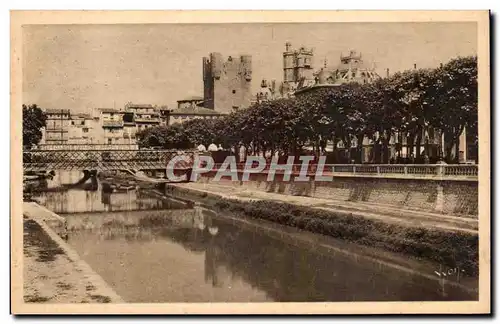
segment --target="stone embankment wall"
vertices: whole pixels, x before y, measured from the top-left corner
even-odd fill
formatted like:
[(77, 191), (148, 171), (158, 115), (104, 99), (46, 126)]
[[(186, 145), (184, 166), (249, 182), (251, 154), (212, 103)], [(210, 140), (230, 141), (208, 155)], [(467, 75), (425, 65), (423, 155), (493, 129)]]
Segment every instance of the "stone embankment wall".
[(340, 201), (363, 202), (381, 204), (396, 207), (421, 210), (453, 215), (461, 215), (471, 217), (477, 217), (478, 211), (478, 181), (465, 181), (449, 179), (444, 180), (424, 179), (408, 179), (364, 177), (347, 177), (335, 176), (332, 181), (296, 181), (292, 174), (290, 181), (283, 181), (282, 175), (276, 175), (274, 181), (267, 181), (267, 174), (251, 174), (248, 182), (232, 181), (230, 177), (223, 177), (215, 182), (215, 172), (210, 172), (201, 175), (198, 181), (205, 183), (213, 183), (219, 185), (236, 186), (256, 190), (300, 196), (307, 196)]

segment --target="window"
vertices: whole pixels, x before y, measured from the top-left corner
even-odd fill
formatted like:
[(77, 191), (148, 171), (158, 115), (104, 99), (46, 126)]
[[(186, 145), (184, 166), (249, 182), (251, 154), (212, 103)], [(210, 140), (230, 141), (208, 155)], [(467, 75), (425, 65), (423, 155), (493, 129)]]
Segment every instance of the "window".
[(74, 125), (74, 121), (71, 121), (71, 125)]
[(236, 90), (232, 90), (232, 93), (235, 94), (236, 92)]
[(81, 125), (85, 125), (85, 121), (81, 121)]
[(83, 128), (83, 132), (86, 133), (88, 133), (89, 129), (87, 128)]
[(108, 140), (108, 144), (112, 144), (112, 140), (110, 137)]

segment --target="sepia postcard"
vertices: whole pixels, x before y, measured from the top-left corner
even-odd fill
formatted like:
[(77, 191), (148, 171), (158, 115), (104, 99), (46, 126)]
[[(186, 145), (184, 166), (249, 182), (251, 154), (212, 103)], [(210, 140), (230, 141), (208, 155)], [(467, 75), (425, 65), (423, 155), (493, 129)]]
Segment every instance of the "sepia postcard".
[(489, 11), (11, 11), (11, 314), (490, 314), (490, 96)]

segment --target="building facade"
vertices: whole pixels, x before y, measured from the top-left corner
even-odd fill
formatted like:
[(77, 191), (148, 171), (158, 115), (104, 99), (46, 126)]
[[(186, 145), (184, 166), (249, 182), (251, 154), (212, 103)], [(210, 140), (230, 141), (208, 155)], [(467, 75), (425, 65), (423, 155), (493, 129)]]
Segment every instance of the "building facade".
[(264, 79), (261, 82), (260, 88), (253, 100), (252, 103), (256, 103), (277, 99), (281, 96), (280, 95), (277, 90), (275, 79), (270, 82)]
[(159, 108), (160, 124), (162, 126), (166, 126), (170, 125), (170, 114), (171, 110), (167, 107), (169, 106), (163, 106)]
[(180, 100), (177, 101), (177, 109), (203, 107), (204, 99), (205, 98), (194, 96), (193, 97), (187, 98)]
[(46, 124), (43, 134), (42, 141), (48, 144), (67, 144), (69, 140), (69, 132), (71, 125), (71, 115), (69, 109), (46, 109), (45, 113), (47, 117)]
[(204, 104), (204, 108), (214, 110), (224, 114), (249, 107), (253, 96), (251, 88), (252, 74), (252, 59), (250, 55), (243, 55), (238, 58), (234, 58), (230, 56), (225, 61), (220, 53), (212, 53), (207, 57), (203, 57)]
[(96, 143), (97, 139), (94, 132), (95, 124), (94, 120), (90, 114), (80, 113), (71, 115), (71, 126), (68, 131), (69, 135), (69, 143), (76, 144), (89, 144)]
[[(42, 133), (41, 145), (46, 147), (56, 144), (70, 144), (74, 145), (79, 144), (124, 145), (124, 144), (135, 145), (138, 132), (145, 129), (156, 126), (169, 124), (170, 110), (165, 106), (160, 109), (151, 105), (135, 104), (129, 104), (125, 105), (124, 109), (108, 108), (97, 108), (93, 109), (91, 114), (79, 113), (71, 114), (70, 109), (48, 109), (44, 111), (48, 117), (46, 125)], [(211, 110), (212, 115), (218, 114)]]
[(101, 128), (99, 130), (101, 136), (99, 136), (100, 142), (99, 144), (125, 144), (124, 137), (124, 123), (123, 119), (124, 111), (112, 108), (100, 108), (98, 110), (100, 115), (99, 119)]
[(293, 95), (298, 95), (318, 88), (333, 87), (343, 84), (353, 82), (363, 84), (370, 83), (380, 78), (373, 67), (367, 62), (363, 60), (361, 53), (357, 53), (355, 50), (351, 50), (347, 56), (340, 55), (340, 62), (333, 67), (328, 67), (326, 60), (324, 62), (324, 66), (315, 72), (313, 74), (313, 82), (304, 83), (299, 83)]
[[(160, 117), (160, 112), (157, 108), (152, 105), (148, 104), (134, 104), (130, 103), (125, 106), (125, 112), (133, 115), (133, 120), (135, 123), (136, 128), (136, 132), (138, 132), (152, 127), (159, 126), (161, 122)], [(133, 131), (132, 127), (132, 123), (129, 123), (130, 131)]]

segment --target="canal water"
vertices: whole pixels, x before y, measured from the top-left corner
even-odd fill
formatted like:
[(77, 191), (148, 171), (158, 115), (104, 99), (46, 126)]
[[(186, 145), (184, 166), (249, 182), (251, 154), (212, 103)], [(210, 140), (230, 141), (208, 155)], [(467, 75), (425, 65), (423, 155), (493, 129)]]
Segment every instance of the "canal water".
[[(67, 241), (94, 270), (121, 296), (128, 302), (248, 302), (387, 301), (477, 300), (477, 290), (439, 280), (436, 274), (414, 271), (418, 266), (398, 266), (363, 255), (358, 246), (349, 244), (321, 243), (325, 240), (318, 235), (306, 234), (264, 221), (241, 219), (234, 215), (220, 214), (171, 199), (158, 197), (148, 189), (137, 188), (122, 192), (106, 192), (99, 181), (97, 187), (72, 187), (67, 185), (79, 181), (80, 173), (60, 173), (34, 197), (39, 202), (67, 219), (69, 233)], [(56, 190), (65, 185), (64, 191)]]

